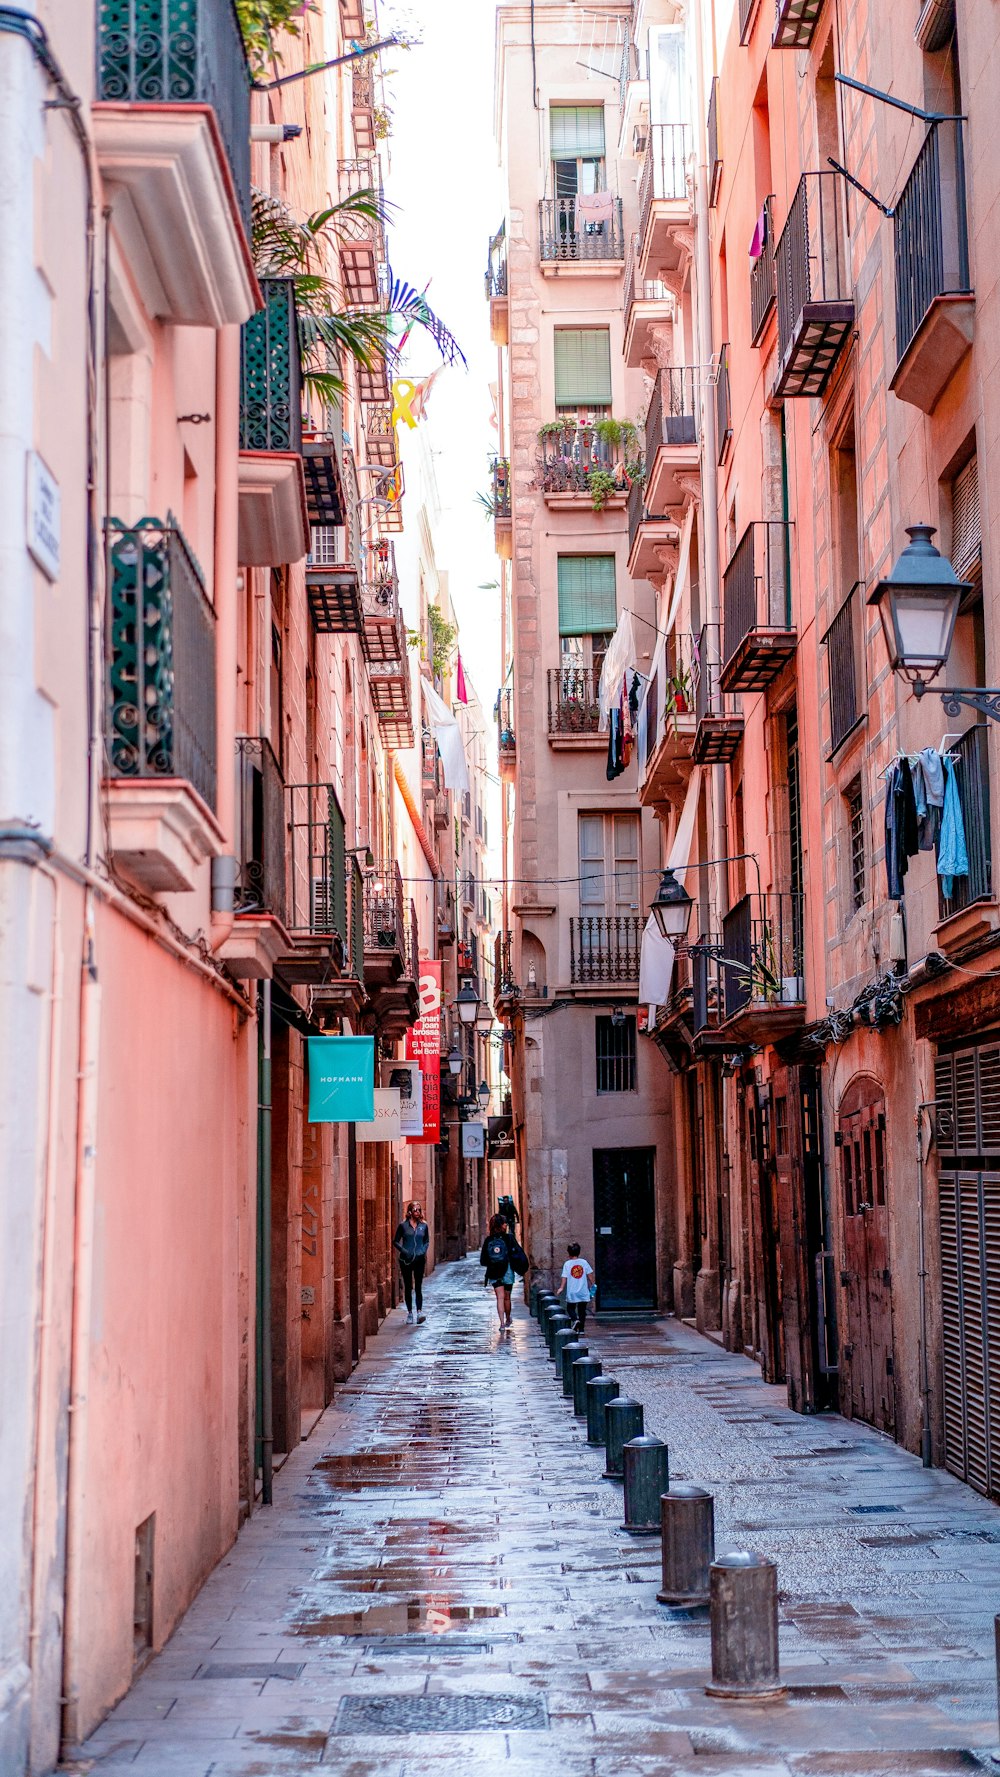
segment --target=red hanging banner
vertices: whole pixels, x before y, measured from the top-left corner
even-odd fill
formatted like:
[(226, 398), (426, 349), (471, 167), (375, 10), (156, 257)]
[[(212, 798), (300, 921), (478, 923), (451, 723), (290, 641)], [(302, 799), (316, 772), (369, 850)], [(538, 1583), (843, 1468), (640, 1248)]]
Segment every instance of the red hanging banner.
[(419, 967), (419, 997), (420, 1015), (406, 1035), (406, 1057), (419, 1061), (423, 1088), (423, 1135), (406, 1138), (412, 1143), (437, 1144), (440, 1139), (440, 1043), (442, 980), (442, 965), (440, 961), (421, 960)]

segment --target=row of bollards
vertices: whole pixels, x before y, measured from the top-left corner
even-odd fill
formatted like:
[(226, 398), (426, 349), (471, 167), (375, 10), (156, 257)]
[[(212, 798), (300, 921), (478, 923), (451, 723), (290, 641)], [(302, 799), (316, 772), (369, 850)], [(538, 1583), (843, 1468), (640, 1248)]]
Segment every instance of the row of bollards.
[(624, 1482), (624, 1530), (633, 1535), (661, 1536), (663, 1578), (657, 1601), (680, 1607), (710, 1606), (712, 1677), (707, 1693), (723, 1699), (764, 1701), (784, 1695), (779, 1676), (777, 1569), (775, 1561), (747, 1550), (715, 1554), (713, 1497), (706, 1489), (692, 1484), (670, 1484), (668, 1444), (645, 1430), (643, 1404), (622, 1395), (618, 1382), (607, 1376), (554, 1294), (533, 1285), (530, 1300), (565, 1398), (570, 1399), (575, 1418), (586, 1419), (587, 1444), (605, 1446), (605, 1479)]

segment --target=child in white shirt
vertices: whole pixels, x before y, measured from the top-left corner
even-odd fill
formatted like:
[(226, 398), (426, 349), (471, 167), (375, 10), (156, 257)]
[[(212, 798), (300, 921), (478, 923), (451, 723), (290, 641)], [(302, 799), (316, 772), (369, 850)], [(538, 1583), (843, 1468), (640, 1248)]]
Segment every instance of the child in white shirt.
[(568, 1244), (567, 1251), (569, 1256), (563, 1267), (558, 1294), (566, 1293), (566, 1308), (572, 1325), (580, 1332), (584, 1331), (587, 1305), (591, 1298), (594, 1276), (593, 1270), (589, 1262), (581, 1257), (581, 1246), (576, 1242)]

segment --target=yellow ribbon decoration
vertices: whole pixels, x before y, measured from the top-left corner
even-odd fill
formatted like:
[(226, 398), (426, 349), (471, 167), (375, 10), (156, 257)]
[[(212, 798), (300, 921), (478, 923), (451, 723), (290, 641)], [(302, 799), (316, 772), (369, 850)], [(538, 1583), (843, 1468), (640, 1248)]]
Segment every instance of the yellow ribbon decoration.
[(412, 404), (419, 391), (419, 385), (409, 379), (403, 378), (392, 382), (392, 392), (394, 404), (391, 419), (393, 428), (402, 421), (412, 430), (417, 426), (417, 418), (412, 412)]

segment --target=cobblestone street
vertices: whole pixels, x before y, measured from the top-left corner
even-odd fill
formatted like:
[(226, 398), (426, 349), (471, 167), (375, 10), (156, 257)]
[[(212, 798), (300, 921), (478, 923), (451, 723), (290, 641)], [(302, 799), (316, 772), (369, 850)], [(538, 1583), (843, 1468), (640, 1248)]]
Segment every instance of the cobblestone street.
[(557, 1770), (565, 1777), (625, 1777), (629, 1773), (798, 1773), (805, 1777), (937, 1773), (990, 1768), (988, 1750), (997, 1743), (992, 1614), (1000, 1608), (1000, 1510), (857, 1423), (793, 1415), (753, 1367), (674, 1322), (589, 1328), (591, 1352), (646, 1407), (646, 1427), (669, 1441), (672, 1480), (698, 1480), (715, 1494), (717, 1548), (748, 1546), (778, 1558), (785, 1700), (760, 1707), (707, 1699), (708, 1613), (658, 1606), (659, 1546), (621, 1531), (622, 1497), (555, 1383), (537, 1328), (519, 1303), (511, 1336), (501, 1338), (476, 1263), (440, 1267), (430, 1285), (426, 1325), (388, 1324), (320, 1424), (277, 1475), (273, 1511), (259, 1510), (166, 1647), (84, 1749), (81, 1769), (146, 1777), (266, 1777), (321, 1768), (346, 1777)]

